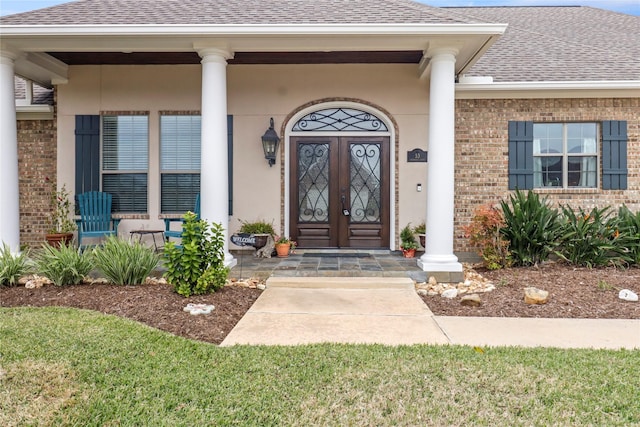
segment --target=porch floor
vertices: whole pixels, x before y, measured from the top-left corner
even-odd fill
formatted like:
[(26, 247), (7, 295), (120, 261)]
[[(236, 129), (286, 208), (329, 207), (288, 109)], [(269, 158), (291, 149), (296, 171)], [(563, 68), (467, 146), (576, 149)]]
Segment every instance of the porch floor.
[(400, 251), (380, 250), (338, 250), (298, 249), (287, 258), (256, 258), (253, 251), (237, 251), (233, 253), (237, 260), (237, 264), (230, 272), (230, 278), (243, 279), (251, 278), (264, 279), (271, 277), (408, 277), (419, 282), (427, 281), (426, 273), (417, 266), (417, 258), (423, 254), (419, 251), (414, 258), (404, 258)]

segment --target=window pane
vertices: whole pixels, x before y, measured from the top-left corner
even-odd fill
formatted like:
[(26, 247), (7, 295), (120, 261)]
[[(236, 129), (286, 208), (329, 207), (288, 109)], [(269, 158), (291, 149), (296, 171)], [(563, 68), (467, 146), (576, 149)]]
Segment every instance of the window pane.
[(161, 150), (161, 170), (165, 171), (170, 170), (187, 170), (200, 171), (201, 139), (201, 120), (200, 116), (160, 116), (161, 130), (160, 129)]
[(595, 123), (571, 123), (567, 125), (567, 149), (569, 153), (583, 153), (596, 154), (596, 135), (597, 129)]
[(594, 156), (585, 157), (575, 156), (568, 157), (568, 187), (596, 187), (597, 171), (597, 158)]
[(534, 187), (548, 187), (550, 186), (557, 187), (562, 187), (562, 156), (546, 156), (544, 157), (538, 157), (534, 158)]
[(562, 124), (555, 124), (534, 124), (533, 130), (534, 146), (534, 154), (555, 153), (563, 153), (562, 134)]
[(193, 211), (195, 206), (195, 200), (200, 191), (200, 174), (161, 174), (161, 213), (183, 213), (187, 211)]
[(146, 171), (148, 163), (148, 116), (103, 116), (103, 170), (113, 171), (120, 170), (135, 170)]
[(112, 208), (113, 212), (147, 212), (147, 174), (103, 174), (102, 179), (102, 187), (104, 192), (111, 193), (113, 197)]

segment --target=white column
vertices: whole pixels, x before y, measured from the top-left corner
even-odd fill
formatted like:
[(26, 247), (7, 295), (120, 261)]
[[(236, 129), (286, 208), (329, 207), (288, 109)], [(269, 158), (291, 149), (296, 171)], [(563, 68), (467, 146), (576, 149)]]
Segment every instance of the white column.
[(8, 51), (0, 51), (0, 207), (0, 242), (6, 243), (14, 253), (19, 251), (20, 243), (19, 185), (18, 172), (18, 156), (17, 133), (14, 87), (14, 61), (17, 57)]
[(220, 49), (208, 48), (199, 51), (202, 61), (201, 142), (201, 218), (209, 222), (214, 222), (222, 224), (225, 238), (224, 242), (225, 266), (232, 267), (238, 262), (229, 251), (228, 181), (227, 115), (227, 93), (226, 72), (227, 60), (230, 56), (229, 52)]
[(455, 130), (455, 65), (457, 50), (450, 48), (441, 48), (429, 53), (431, 61), (428, 145), (429, 154), (427, 172), (426, 246), (424, 255), (418, 260), (418, 265), (423, 271), (434, 272), (462, 272), (462, 266), (453, 252), (454, 220), (454, 152)]

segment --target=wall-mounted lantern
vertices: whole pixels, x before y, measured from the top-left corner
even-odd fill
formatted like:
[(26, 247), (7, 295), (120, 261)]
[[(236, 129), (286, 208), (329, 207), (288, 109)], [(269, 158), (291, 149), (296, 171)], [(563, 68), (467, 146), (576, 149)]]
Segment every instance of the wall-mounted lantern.
[(270, 126), (267, 130), (262, 137), (262, 143), (265, 157), (268, 161), (270, 167), (274, 165), (276, 160), (276, 155), (278, 151), (279, 143), (280, 139), (274, 129), (274, 121), (272, 117), (270, 120)]

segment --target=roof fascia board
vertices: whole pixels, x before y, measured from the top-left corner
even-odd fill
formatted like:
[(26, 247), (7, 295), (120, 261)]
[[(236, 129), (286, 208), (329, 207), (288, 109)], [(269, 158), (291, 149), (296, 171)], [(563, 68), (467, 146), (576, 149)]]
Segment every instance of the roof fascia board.
[(147, 35), (196, 36), (200, 35), (247, 36), (256, 35), (260, 36), (269, 35), (368, 35), (472, 35), (503, 34), (508, 24), (283, 24), (277, 25), (255, 24), (198, 25), (193, 25), (40, 25), (0, 25), (0, 33), (3, 37), (20, 36), (99, 36), (122, 35)]
[(516, 98), (578, 98), (601, 97), (612, 97), (633, 98), (640, 97), (640, 80), (624, 80), (620, 81), (576, 81), (554, 82), (498, 82), (482, 84), (472, 83), (456, 83), (456, 99), (493, 99)]

